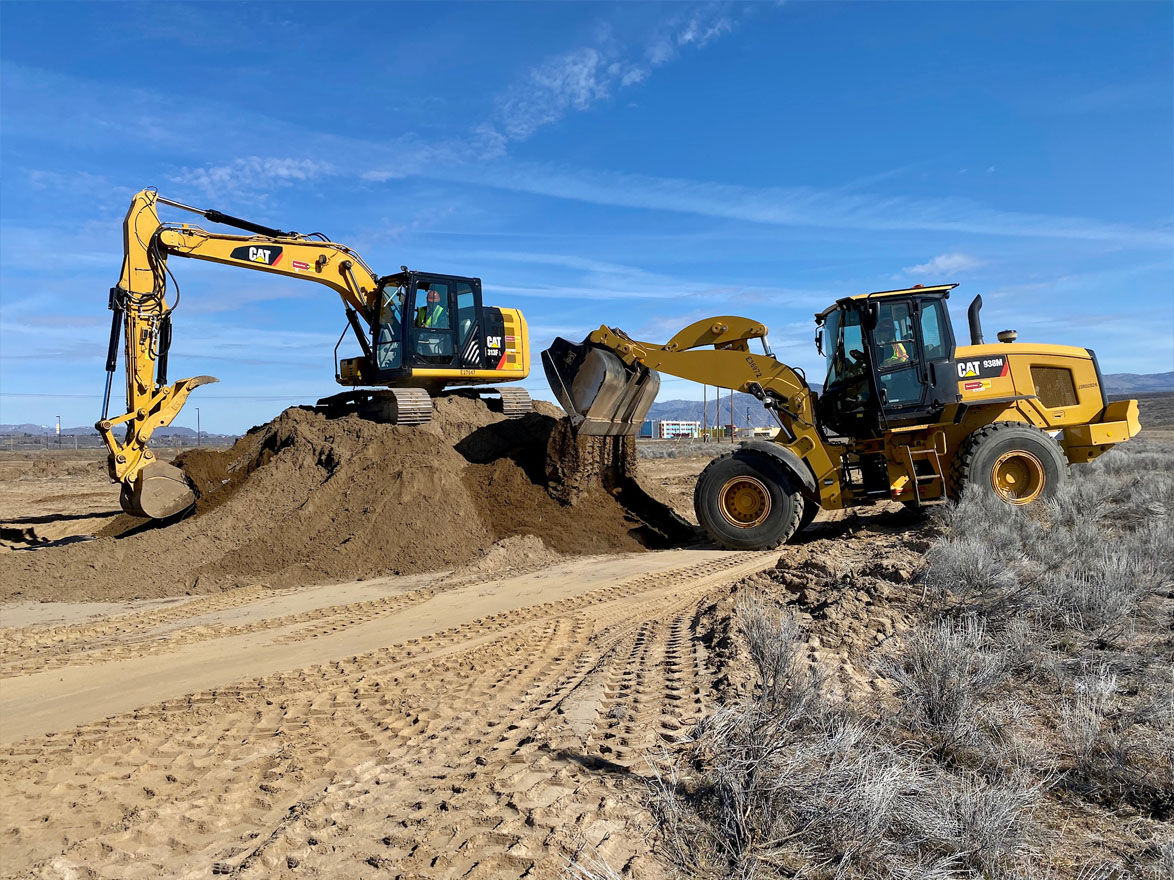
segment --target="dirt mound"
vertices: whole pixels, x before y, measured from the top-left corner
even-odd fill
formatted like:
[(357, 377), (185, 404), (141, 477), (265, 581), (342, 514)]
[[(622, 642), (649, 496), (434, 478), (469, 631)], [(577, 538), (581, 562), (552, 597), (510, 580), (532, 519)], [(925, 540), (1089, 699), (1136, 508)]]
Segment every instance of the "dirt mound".
[[(511, 421), (475, 400), (449, 396), (436, 401), (433, 423), (415, 429), (378, 424), (354, 416), (332, 419), (298, 407), (251, 431), (228, 451), (192, 450), (179, 458), (201, 494), (195, 512), (178, 521), (164, 524), (119, 517), (94, 541), (0, 557), (0, 596), (47, 599), (151, 597), (213, 591), (254, 583), (282, 586), (454, 568), (476, 558), (502, 539), (531, 535), (554, 553), (594, 553), (636, 550), (690, 539), (692, 529), (641, 491), (632, 478), (634, 461), (616, 460), (615, 451), (592, 449), (602, 441), (568, 438), (564, 421), (542, 411)], [(586, 480), (549, 465), (568, 444), (580, 444), (581, 460), (611, 462)]]

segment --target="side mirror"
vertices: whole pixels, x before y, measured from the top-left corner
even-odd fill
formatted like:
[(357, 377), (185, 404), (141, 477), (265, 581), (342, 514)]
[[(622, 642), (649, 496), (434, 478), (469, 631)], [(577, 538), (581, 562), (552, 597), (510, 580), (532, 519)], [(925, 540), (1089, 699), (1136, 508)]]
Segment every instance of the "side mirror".
[(822, 328), (817, 331), (815, 338), (815, 344), (817, 349), (817, 353), (823, 357), (824, 353), (822, 346), (823, 332)]

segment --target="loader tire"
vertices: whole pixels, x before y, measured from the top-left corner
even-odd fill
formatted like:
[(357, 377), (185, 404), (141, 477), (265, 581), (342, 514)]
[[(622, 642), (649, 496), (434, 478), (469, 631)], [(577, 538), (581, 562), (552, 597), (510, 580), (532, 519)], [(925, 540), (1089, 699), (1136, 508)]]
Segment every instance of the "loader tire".
[(723, 548), (735, 550), (760, 550), (773, 549), (783, 544), (796, 533), (805, 507), (804, 500), (790, 475), (771, 457), (754, 452), (738, 451), (717, 458), (707, 466), (698, 479), (694, 495), (694, 507), (699, 522), (712, 539)]
[(1015, 422), (996, 422), (974, 431), (963, 443), (954, 461), (952, 469), (952, 494), (956, 501), (967, 485), (974, 485), (984, 494), (1013, 505), (1023, 505), (1052, 497), (1069, 476), (1068, 462), (1060, 444), (1045, 432), (1031, 425)]
[(807, 498), (803, 498), (803, 510), (796, 530), (796, 534), (805, 530), (813, 521), (821, 508), (819, 504)]

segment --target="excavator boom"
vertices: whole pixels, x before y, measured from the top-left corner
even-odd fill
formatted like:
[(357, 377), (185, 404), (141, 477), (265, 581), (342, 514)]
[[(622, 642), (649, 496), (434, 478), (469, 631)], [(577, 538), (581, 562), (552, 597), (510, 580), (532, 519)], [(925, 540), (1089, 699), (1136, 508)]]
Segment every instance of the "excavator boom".
[[(335, 379), (351, 391), (318, 402), (326, 412), (363, 410), (378, 418), (403, 424), (428, 422), (432, 411), (429, 393), (453, 385), (475, 385), (522, 380), (528, 373), (527, 327), (520, 311), (483, 306), (479, 279), (407, 271), (380, 277), (352, 250), (317, 233), (306, 235), (258, 224), (213, 210), (204, 210), (163, 198), (150, 188), (135, 195), (124, 221), (124, 259), (118, 285), (111, 290), (109, 305), (113, 312), (102, 414), (96, 426), (108, 448), (109, 475), (122, 485), (122, 507), (138, 517), (165, 518), (190, 509), (196, 498), (179, 468), (157, 461), (148, 444), (154, 432), (172, 423), (192, 390), (217, 379), (201, 375), (169, 383), (167, 373), (173, 308), (167, 294), (168, 258), (175, 256), (203, 260), (319, 283), (332, 289), (345, 304), (348, 323), (364, 355), (336, 361)], [(194, 225), (161, 223), (157, 205), (166, 204), (242, 230), (247, 235), (210, 232)], [(121, 340), (126, 366), (126, 413), (112, 418), (108, 413)], [(522, 389), (499, 389), (506, 415), (519, 416), (530, 410), (530, 398)], [(383, 391), (357, 392), (358, 386), (383, 386)], [(347, 410), (351, 399), (364, 401)]]

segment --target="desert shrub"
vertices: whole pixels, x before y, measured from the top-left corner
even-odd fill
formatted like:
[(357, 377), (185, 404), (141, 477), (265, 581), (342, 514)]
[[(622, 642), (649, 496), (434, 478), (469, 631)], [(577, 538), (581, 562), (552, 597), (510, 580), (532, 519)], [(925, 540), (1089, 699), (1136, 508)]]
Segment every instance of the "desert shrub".
[(950, 609), (966, 614), (976, 614), (989, 619), (1011, 619), (1028, 610), (1031, 596), (1022, 589), (1017, 571), (1011, 564), (1014, 551), (993, 544), (978, 535), (962, 534), (945, 537), (933, 547), (928, 556), (928, 567), (922, 578), (926, 586), (935, 589), (937, 601), (948, 600)]
[(992, 691), (1006, 678), (1009, 664), (1005, 653), (988, 643), (984, 626), (974, 616), (958, 620), (945, 618), (916, 629), (891, 653), (882, 660), (882, 671), (894, 682), (903, 706), (902, 722), (925, 738), (940, 756), (948, 755), (958, 746), (972, 743), (978, 738), (985, 704)]
[(637, 455), (641, 458), (651, 459), (698, 458), (711, 458), (730, 452), (733, 447), (728, 441), (713, 441), (707, 442), (687, 440), (664, 440), (660, 441), (637, 443)]
[(1073, 694), (1064, 700), (1059, 711), (1058, 729), (1067, 765), (1066, 784), (1097, 799), (1111, 802), (1126, 801), (1159, 816), (1168, 816), (1174, 805), (1174, 741), (1160, 725), (1155, 734), (1139, 723), (1136, 714), (1128, 712), (1117, 697), (1119, 683), (1116, 674), (1105, 665), (1078, 679)]
[[(811, 878), (944, 878), (977, 871), (999, 878), (1030, 855), (1033, 830), (1030, 814), (1039, 787), (1013, 777), (993, 784), (976, 776), (947, 773), (879, 722), (865, 720), (826, 695), (802, 653), (803, 632), (793, 618), (752, 596), (739, 602), (737, 620), (757, 678), (738, 700), (711, 713), (691, 732), (679, 762), (666, 755), (655, 767), (649, 804), (660, 829), (662, 851), (689, 876), (750, 878), (801, 876)], [(940, 678), (967, 682), (971, 692), (986, 692), (995, 669), (974, 625), (944, 623), (921, 665), (931, 666), (943, 652), (968, 670), (960, 675), (946, 673)], [(934, 700), (950, 700), (945, 684), (934, 684)], [(941, 714), (955, 719), (962, 711), (952, 707)]]

